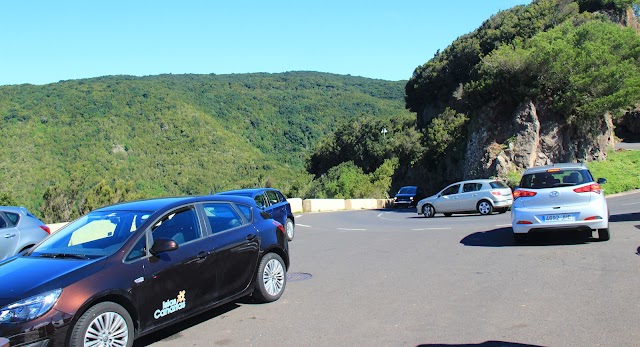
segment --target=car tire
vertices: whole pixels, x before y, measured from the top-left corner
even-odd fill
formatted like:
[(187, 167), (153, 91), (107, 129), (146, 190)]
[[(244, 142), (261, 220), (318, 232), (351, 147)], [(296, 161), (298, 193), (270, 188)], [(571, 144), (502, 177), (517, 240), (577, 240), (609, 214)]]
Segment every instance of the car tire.
[(528, 234), (526, 233), (513, 233), (514, 240), (519, 243), (526, 242), (528, 237), (527, 238)]
[(425, 218), (430, 218), (434, 217), (435, 213), (435, 210), (433, 206), (428, 204), (422, 207), (422, 214), (423, 214)]
[(599, 240), (603, 241), (607, 241), (610, 240), (610, 235), (609, 228), (605, 228), (603, 229), (598, 229), (598, 232)]
[(477, 207), (477, 211), (482, 215), (490, 215), (493, 211), (493, 206), (489, 202), (485, 200), (482, 200), (478, 202)]
[(295, 231), (295, 226), (293, 222), (290, 218), (287, 218), (284, 225), (286, 234), (289, 241), (292, 241), (294, 237)]
[(444, 213), (444, 216), (446, 217), (450, 217), (454, 214), (452, 213)]
[(84, 346), (106, 341), (110, 345), (118, 345), (132, 347), (134, 340), (134, 328), (132, 320), (127, 310), (121, 306), (113, 302), (103, 302), (95, 305), (90, 308), (81, 316), (73, 327), (69, 342), (70, 346)]
[(256, 276), (256, 287), (253, 293), (253, 297), (258, 301), (263, 303), (272, 302), (278, 300), (284, 292), (286, 285), (286, 267), (281, 257), (274, 253), (268, 253), (261, 260)]

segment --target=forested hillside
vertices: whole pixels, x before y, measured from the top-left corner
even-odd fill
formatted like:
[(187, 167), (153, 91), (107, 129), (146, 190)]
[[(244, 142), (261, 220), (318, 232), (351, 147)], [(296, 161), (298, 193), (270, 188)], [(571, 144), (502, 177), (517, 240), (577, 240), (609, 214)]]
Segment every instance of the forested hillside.
[(0, 192), (5, 200), (29, 207), (51, 221), (67, 219), (104, 204), (130, 198), (188, 194), (204, 194), (232, 188), (271, 185), (279, 187), (289, 195), (300, 196), (313, 178), (305, 172), (306, 160), (321, 139), (336, 130), (339, 125), (351, 120), (372, 118), (380, 121), (410, 117), (403, 105), (403, 83), (311, 72), (291, 72), (280, 74), (199, 75), (167, 75), (144, 77), (115, 76), (62, 82), (42, 86), (26, 85), (0, 87), (0, 147), (4, 153), (0, 165)]

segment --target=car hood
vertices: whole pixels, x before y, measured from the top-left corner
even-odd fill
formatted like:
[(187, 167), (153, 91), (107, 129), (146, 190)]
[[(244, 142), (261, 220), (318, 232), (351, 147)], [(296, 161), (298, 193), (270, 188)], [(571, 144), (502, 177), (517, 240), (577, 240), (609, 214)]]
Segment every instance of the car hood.
[(82, 260), (74, 259), (61, 259), (41, 258), (30, 256), (15, 256), (0, 263), (0, 305), (2, 307), (18, 300), (42, 293), (51, 290), (68, 286), (69, 284), (94, 273), (104, 266), (107, 258), (103, 257), (95, 259)]
[(434, 195), (433, 195), (429, 197), (423, 199), (419, 201), (419, 204), (423, 204), (423, 203), (436, 200), (438, 198), (438, 194)]

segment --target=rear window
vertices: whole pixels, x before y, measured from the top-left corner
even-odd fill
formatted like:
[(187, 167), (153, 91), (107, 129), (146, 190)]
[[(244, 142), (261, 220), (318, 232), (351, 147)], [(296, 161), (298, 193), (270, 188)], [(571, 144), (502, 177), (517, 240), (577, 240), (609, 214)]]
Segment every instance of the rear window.
[(508, 188), (508, 186), (504, 183), (500, 181), (493, 181), (489, 183), (492, 188), (495, 189)]
[(578, 185), (586, 183), (593, 182), (593, 178), (588, 170), (582, 169), (567, 169), (565, 170), (560, 170), (549, 172), (538, 172), (524, 175), (520, 183), (520, 188), (537, 189), (571, 186)]

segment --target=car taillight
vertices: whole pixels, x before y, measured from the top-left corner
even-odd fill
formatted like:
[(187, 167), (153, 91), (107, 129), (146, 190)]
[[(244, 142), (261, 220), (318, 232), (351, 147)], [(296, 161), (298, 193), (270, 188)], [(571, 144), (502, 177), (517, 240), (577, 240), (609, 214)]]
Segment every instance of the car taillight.
[(280, 231), (286, 235), (286, 231), (283, 225), (280, 223), (274, 220), (273, 222), (272, 220), (273, 225), (275, 225)]
[(579, 193), (587, 193), (591, 192), (599, 194), (603, 191), (600, 185), (596, 183), (595, 183), (585, 186), (573, 189), (574, 192)]
[(45, 225), (40, 225), (42, 226), (38, 226), (43, 230), (48, 234), (51, 234), (50, 228), (49, 227)]
[(537, 193), (535, 192), (523, 190), (516, 190), (513, 194), (513, 196), (514, 200), (521, 197), (532, 197), (536, 195)]
[(497, 196), (498, 196), (498, 197), (502, 195), (500, 191), (496, 191), (492, 190), (491, 193), (492, 195)]

